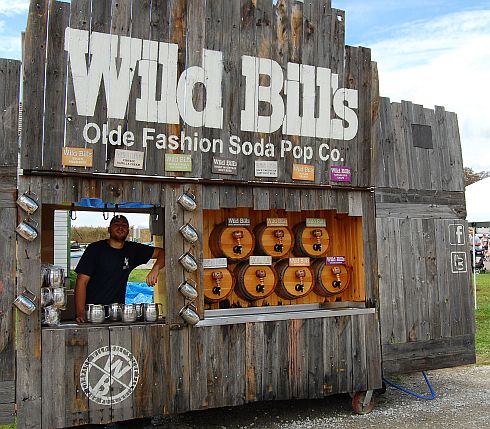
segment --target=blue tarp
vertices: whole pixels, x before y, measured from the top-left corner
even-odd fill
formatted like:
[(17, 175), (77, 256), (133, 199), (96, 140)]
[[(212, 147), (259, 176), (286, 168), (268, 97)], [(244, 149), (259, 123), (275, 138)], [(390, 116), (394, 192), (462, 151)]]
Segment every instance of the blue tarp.
[[(104, 203), (101, 199), (97, 198), (82, 198), (79, 202), (75, 203), (75, 206), (82, 207), (98, 208), (102, 209), (106, 208), (107, 209), (115, 209), (116, 204), (110, 203)], [(117, 204), (117, 208), (149, 208), (154, 207), (153, 205), (136, 202), (123, 202)]]
[(153, 287), (148, 286), (145, 282), (128, 282), (127, 285), (125, 300), (125, 304), (140, 303), (153, 303)]

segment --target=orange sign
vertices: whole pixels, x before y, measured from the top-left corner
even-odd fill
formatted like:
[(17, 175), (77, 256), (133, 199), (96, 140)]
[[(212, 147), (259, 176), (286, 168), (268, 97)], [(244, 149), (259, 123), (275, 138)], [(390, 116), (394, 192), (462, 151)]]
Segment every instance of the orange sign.
[(314, 181), (315, 179), (315, 167), (311, 165), (303, 164), (293, 164), (292, 179), (295, 180), (310, 181)]
[(62, 147), (62, 165), (65, 166), (90, 167), (92, 167), (93, 163), (93, 148), (82, 148)]

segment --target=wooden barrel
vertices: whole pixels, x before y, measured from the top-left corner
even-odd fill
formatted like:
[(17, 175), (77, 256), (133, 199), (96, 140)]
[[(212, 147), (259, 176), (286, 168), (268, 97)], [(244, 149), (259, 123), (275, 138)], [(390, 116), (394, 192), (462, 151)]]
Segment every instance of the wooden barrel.
[(215, 257), (225, 257), (232, 261), (240, 261), (249, 257), (253, 251), (255, 243), (255, 239), (253, 233), (248, 227), (238, 226), (227, 227), (223, 222), (222, 224), (216, 225), (211, 234), (209, 240), (209, 246), (211, 251)]
[(330, 240), (328, 230), (324, 227), (306, 227), (306, 222), (301, 222), (303, 223), (296, 224), (293, 229), (294, 233), (294, 240), (295, 240), (293, 253), (297, 256), (306, 256), (312, 258), (316, 258), (325, 256), (329, 250)]
[(236, 279), (236, 284), (235, 293), (245, 300), (253, 301), (266, 298), (273, 293), (277, 283), (277, 275), (272, 266), (252, 266), (244, 261), (239, 264), (235, 267), (234, 272)]
[(342, 264), (328, 265), (323, 258), (315, 261), (312, 265), (313, 270), (315, 274), (314, 290), (318, 295), (325, 296), (331, 296), (339, 294), (349, 287), (351, 280), (352, 267)]
[(204, 297), (206, 303), (215, 303), (226, 299), (233, 291), (235, 284), (235, 275), (227, 268), (215, 268), (211, 269), (204, 269)]
[(288, 227), (280, 226), (274, 226), (268, 227), (265, 221), (259, 224), (254, 228), (254, 232), (256, 241), (255, 254), (272, 256), (274, 259), (283, 257), (290, 252), (294, 244), (294, 238), (292, 232)]
[(293, 300), (305, 296), (312, 291), (313, 287), (314, 275), (312, 269), (307, 266), (300, 267), (294, 266), (289, 267), (289, 259), (285, 258), (277, 262), (274, 267), (278, 276), (278, 282), (275, 291), (277, 295), (285, 299)]

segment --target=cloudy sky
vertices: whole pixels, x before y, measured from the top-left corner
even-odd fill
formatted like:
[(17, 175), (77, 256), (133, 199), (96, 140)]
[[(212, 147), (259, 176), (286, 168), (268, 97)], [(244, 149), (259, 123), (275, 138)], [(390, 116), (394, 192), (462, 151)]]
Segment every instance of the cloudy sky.
[[(490, 110), (487, 106), (490, 96), (490, 0), (332, 0), (333, 6), (346, 11), (346, 39), (348, 44), (366, 46), (372, 48), (372, 57), (379, 65), (381, 95), (389, 97), (392, 101), (407, 100), (429, 107), (440, 105), (458, 114), (463, 151), (464, 165), (479, 171), (490, 171)], [(28, 0), (0, 0), (0, 57), (20, 58), (20, 33), (25, 27), (28, 5)]]

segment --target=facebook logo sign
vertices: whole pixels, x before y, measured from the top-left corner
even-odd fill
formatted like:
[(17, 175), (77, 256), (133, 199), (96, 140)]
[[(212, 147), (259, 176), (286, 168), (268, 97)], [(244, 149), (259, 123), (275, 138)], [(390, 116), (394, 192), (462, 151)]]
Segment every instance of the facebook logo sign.
[(452, 224), (450, 225), (449, 226), (449, 240), (451, 245), (464, 245), (465, 243), (465, 236), (464, 225), (462, 224)]

